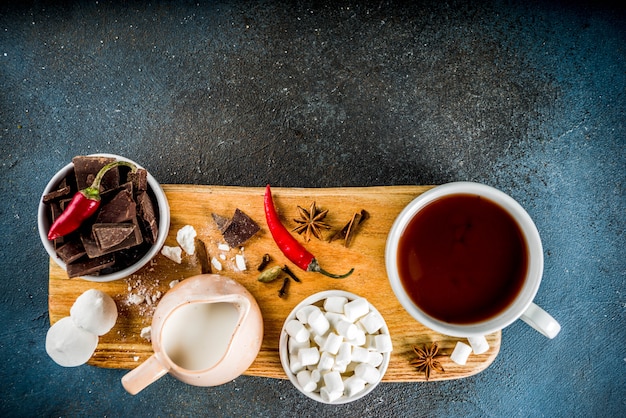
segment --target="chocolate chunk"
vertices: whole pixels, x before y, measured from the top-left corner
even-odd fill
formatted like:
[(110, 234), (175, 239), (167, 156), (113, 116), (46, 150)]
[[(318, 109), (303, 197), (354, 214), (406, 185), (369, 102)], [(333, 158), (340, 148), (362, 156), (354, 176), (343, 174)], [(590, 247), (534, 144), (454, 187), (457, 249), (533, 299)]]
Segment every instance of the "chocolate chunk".
[(201, 267), (201, 274), (211, 274), (211, 266), (209, 260), (208, 254), (205, 243), (201, 240), (197, 238), (194, 239), (195, 245), (195, 251)]
[(137, 226), (131, 223), (98, 223), (93, 225), (92, 229), (95, 240), (101, 250), (105, 250), (118, 245), (125, 241), (130, 235), (134, 233), (137, 228)]
[(84, 256), (86, 252), (82, 244), (79, 242), (72, 241), (74, 242), (69, 242), (57, 248), (56, 253), (67, 265), (79, 259)]
[(236, 209), (233, 217), (223, 233), (223, 236), (226, 242), (232, 247), (236, 247), (242, 244), (250, 238), (260, 230), (260, 227), (249, 217), (239, 209)]
[[(105, 165), (116, 160), (114, 158), (104, 157), (99, 157), (77, 156), (72, 159), (77, 184), (79, 190), (89, 187), (92, 183), (99, 170)], [(114, 167), (106, 173), (101, 183), (101, 190), (105, 190), (117, 187), (120, 183), (120, 177), (118, 168)]]
[(133, 199), (132, 192), (125, 187), (108, 202), (101, 206), (96, 219), (96, 223), (119, 223), (133, 220), (137, 216), (136, 205)]
[(63, 187), (58, 189), (44, 195), (42, 199), (43, 202), (46, 203), (56, 200), (62, 197), (68, 196), (70, 194), (71, 188), (70, 186), (65, 186)]
[(218, 214), (212, 213), (212, 216), (220, 232), (223, 234), (231, 223), (231, 220)]
[[(85, 234), (81, 234), (81, 241), (87, 253), (88, 257), (92, 258), (96, 258), (109, 253), (133, 247), (142, 243), (143, 239), (140, 228), (138, 226), (135, 219), (134, 223), (128, 224), (134, 226), (131, 234), (126, 237), (123, 241), (116, 245), (104, 249), (99, 246), (97, 241), (94, 237), (94, 235)], [(109, 224), (94, 224), (103, 229), (99, 234), (103, 235), (108, 233), (113, 234), (119, 233), (112, 229), (107, 232), (103, 226)], [(101, 239), (106, 242), (112, 241), (112, 239), (102, 236)]]
[(112, 266), (115, 264), (115, 257), (112, 253), (104, 256), (91, 259), (86, 257), (84, 257), (73, 263), (67, 265), (67, 272), (69, 277), (71, 278), (89, 275), (97, 275), (102, 270)]
[(152, 244), (157, 241), (158, 233), (158, 224), (153, 204), (151, 199), (147, 192), (142, 192), (137, 195), (137, 201), (138, 217), (145, 232), (146, 230), (146, 242)]
[(130, 172), (128, 173), (127, 180), (132, 183), (134, 188), (137, 192), (146, 191), (148, 187), (147, 178), (147, 171), (144, 169), (138, 169), (136, 173)]

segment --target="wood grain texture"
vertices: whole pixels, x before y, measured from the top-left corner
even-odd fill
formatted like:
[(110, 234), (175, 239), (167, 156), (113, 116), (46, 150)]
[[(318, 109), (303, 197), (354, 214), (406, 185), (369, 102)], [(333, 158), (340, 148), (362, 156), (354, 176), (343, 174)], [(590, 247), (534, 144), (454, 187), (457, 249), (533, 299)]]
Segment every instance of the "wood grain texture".
[[(334, 228), (324, 233), (326, 238), (345, 225), (355, 212), (366, 209), (371, 216), (362, 226), (349, 248), (345, 248), (342, 241), (325, 242), (314, 239), (305, 244), (327, 271), (343, 273), (353, 266), (356, 271), (344, 280), (331, 279), (316, 273), (302, 272), (288, 262), (274, 243), (266, 226), (263, 208), (263, 188), (191, 185), (163, 185), (171, 208), (171, 225), (166, 245), (176, 246), (176, 232), (185, 225), (192, 225), (205, 244), (210, 256), (219, 257), (218, 244), (224, 242), (210, 214), (231, 217), (237, 207), (261, 225), (261, 230), (243, 246), (249, 269), (242, 272), (236, 271), (233, 258), (242, 249), (231, 249), (222, 262), (224, 267), (220, 274), (228, 275), (242, 284), (254, 295), (263, 313), (265, 331), (264, 340), (258, 357), (245, 374), (273, 378), (286, 378), (281, 366), (278, 353), (278, 339), (285, 317), (303, 299), (319, 291), (333, 289), (345, 290), (367, 298), (383, 315), (390, 330), (394, 348), (389, 367), (383, 380), (396, 382), (423, 381), (424, 377), (408, 364), (413, 358), (412, 346), (438, 342), (443, 356), (439, 359), (445, 369), (445, 373), (433, 372), (430, 381), (462, 378), (478, 373), (490, 365), (499, 353), (501, 332), (488, 335), (489, 351), (480, 355), (471, 355), (466, 365), (460, 366), (448, 360), (458, 338), (444, 336), (428, 329), (409, 316), (397, 300), (387, 279), (384, 261), (384, 249), (387, 235), (397, 215), (414, 198), (433, 186), (389, 186), (358, 188), (303, 189), (299, 188), (273, 188), (274, 202), (285, 225), (289, 228), (295, 227), (293, 220), (297, 215), (297, 205), (307, 207), (314, 200), (319, 207), (330, 210), (326, 219)], [(151, 317), (159, 295), (168, 291), (170, 281), (183, 279), (201, 273), (197, 256), (184, 255), (180, 266), (159, 254), (150, 264), (127, 278), (110, 283), (96, 283), (78, 279), (69, 279), (63, 270), (50, 259), (49, 306), (51, 324), (68, 315), (74, 300), (83, 292), (94, 287), (111, 295), (118, 305), (119, 317), (113, 330), (100, 338), (98, 348), (89, 363), (99, 367), (132, 369), (152, 354), (152, 345), (140, 335), (141, 329), (151, 324)], [(264, 253), (272, 255), (272, 264), (287, 264), (303, 282), (290, 284), (288, 296), (282, 299), (277, 296), (282, 280), (267, 284), (257, 282), (257, 267)], [(131, 294), (143, 294), (156, 299), (151, 303), (132, 304), (128, 301)]]

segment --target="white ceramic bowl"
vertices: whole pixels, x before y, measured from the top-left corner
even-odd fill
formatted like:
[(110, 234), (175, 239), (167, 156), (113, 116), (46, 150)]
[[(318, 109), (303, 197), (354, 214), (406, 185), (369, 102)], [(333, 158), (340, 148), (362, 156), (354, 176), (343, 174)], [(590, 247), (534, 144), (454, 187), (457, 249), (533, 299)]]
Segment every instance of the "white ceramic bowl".
[[(387, 369), (390, 359), (390, 352), (382, 353), (383, 359), (381, 364), (377, 366), (380, 376), (377, 382), (373, 383), (368, 383), (363, 390), (350, 397), (344, 396), (330, 402), (324, 400), (318, 391), (309, 392), (305, 391), (292, 371), (291, 372), (288, 345), (289, 336), (284, 326), (290, 321), (296, 318), (296, 313), (303, 307), (309, 305), (316, 305), (321, 306), (328, 297), (335, 296), (342, 296), (351, 301), (361, 297), (350, 292), (338, 290), (327, 290), (311, 295), (298, 304), (287, 317), (281, 331), (279, 342), (279, 353), (282, 366), (289, 379), (298, 390), (308, 397), (322, 403), (329, 404), (342, 404), (354, 401), (363, 397), (372, 391), (381, 381)], [(389, 330), (385, 322), (378, 333), (389, 335)], [(384, 318), (380, 313), (372, 304), (368, 302), (369, 310), (378, 313), (384, 322)], [(348, 377), (350, 373), (347, 372), (343, 377)], [(311, 343), (313, 347), (314, 342)]]
[[(157, 205), (159, 219), (157, 240), (145, 255), (132, 265), (113, 273), (96, 276), (80, 276), (86, 280), (96, 282), (107, 282), (117, 280), (128, 276), (136, 272), (148, 263), (154, 256), (158, 254), (166, 239), (169, 231), (170, 219), (170, 210), (168, 202), (164, 192), (160, 185), (148, 171), (147, 178), (149, 188), (155, 196)], [(57, 256), (52, 242), (48, 240), (47, 235), (51, 225), (47, 213), (47, 207), (40, 198), (38, 210), (38, 228), (41, 241), (49, 256), (62, 268), (66, 271), (66, 264)], [(73, 168), (73, 163), (69, 163), (57, 172), (48, 183), (42, 194), (42, 197), (55, 189), (62, 179), (68, 175)], [(93, 154), (89, 156), (97, 156), (108, 157), (130, 162), (143, 169), (143, 167), (130, 159), (120, 156), (112, 154)]]

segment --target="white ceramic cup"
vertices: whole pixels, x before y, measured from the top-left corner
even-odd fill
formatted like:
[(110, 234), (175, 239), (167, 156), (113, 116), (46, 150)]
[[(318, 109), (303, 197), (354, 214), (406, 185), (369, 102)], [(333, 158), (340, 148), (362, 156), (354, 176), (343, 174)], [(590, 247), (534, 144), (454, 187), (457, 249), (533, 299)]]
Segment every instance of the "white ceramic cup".
[[(502, 329), (519, 319), (521, 319), (548, 338), (553, 338), (560, 332), (560, 325), (555, 319), (533, 302), (542, 278), (544, 261), (541, 239), (534, 223), (526, 211), (513, 198), (498, 190), (486, 185), (470, 182), (454, 182), (435, 187), (422, 194), (409, 203), (396, 218), (387, 238), (385, 253), (386, 269), (391, 286), (400, 303), (410, 315), (425, 326), (442, 334), (457, 337), (483, 336)], [(480, 322), (465, 324), (457, 324), (445, 322), (426, 313), (415, 304), (408, 295), (400, 278), (397, 263), (399, 241), (409, 223), (420, 210), (430, 203), (446, 195), (467, 194), (481, 196), (497, 204), (511, 215), (522, 231), (528, 252), (528, 267), (522, 288), (512, 302), (506, 308), (496, 315)]]
[(259, 306), (253, 296), (239, 283), (228, 277), (210, 274), (204, 274), (185, 279), (168, 291), (159, 302), (153, 316), (151, 328), (151, 339), (154, 353), (150, 358), (128, 373), (122, 379), (122, 384), (129, 393), (136, 394), (167, 373), (181, 381), (194, 386), (217, 386), (232, 380), (245, 372), (254, 361), (260, 350), (263, 338), (263, 321)]
[[(159, 217), (157, 241), (152, 246), (137, 262), (123, 269), (110, 274), (81, 276), (82, 279), (95, 282), (108, 282), (124, 278), (134, 273), (151, 261), (154, 256), (156, 256), (162, 247), (169, 233), (170, 219), (170, 210), (167, 198), (165, 193), (156, 179), (148, 172), (147, 177), (148, 185), (156, 200)], [(48, 214), (48, 209), (46, 204), (40, 199), (38, 210), (38, 229), (41, 241), (45, 249), (49, 255), (62, 269), (67, 270), (67, 266), (57, 255), (53, 244), (47, 237), (51, 224)], [(72, 172), (74, 168), (73, 163), (70, 162), (56, 173), (50, 180), (42, 193), (42, 197), (56, 189), (59, 183)], [(144, 167), (127, 158), (113, 154), (97, 153), (88, 156), (93, 156), (113, 158), (117, 160), (126, 161), (134, 164), (140, 168)]]

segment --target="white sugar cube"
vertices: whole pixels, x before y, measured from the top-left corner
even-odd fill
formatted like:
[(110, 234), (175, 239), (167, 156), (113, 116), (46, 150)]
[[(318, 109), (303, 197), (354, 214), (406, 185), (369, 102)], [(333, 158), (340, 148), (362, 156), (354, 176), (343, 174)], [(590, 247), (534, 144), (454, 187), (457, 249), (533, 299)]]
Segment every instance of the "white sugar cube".
[(337, 354), (341, 344), (343, 342), (343, 338), (339, 335), (333, 332), (328, 334), (324, 343), (321, 347), (321, 351), (329, 352), (334, 355)]
[(374, 336), (374, 345), (376, 350), (381, 353), (386, 353), (392, 351), (392, 343), (390, 335), (386, 334), (378, 334)]
[(356, 366), (354, 371), (354, 375), (362, 379), (371, 384), (375, 383), (379, 380), (380, 376), (380, 371), (375, 367), (367, 363), (361, 363)]
[(317, 347), (311, 347), (309, 348), (303, 348), (298, 351), (298, 360), (304, 368), (306, 366), (315, 364), (319, 363), (320, 355), (319, 351)]
[(311, 372), (307, 370), (302, 370), (297, 373), (296, 377), (298, 382), (301, 386), (303, 391), (310, 392), (314, 391), (317, 387), (317, 383), (311, 379)]
[(483, 336), (479, 336), (477, 337), (468, 337), (468, 339), (469, 343), (473, 350), (474, 354), (482, 354), (489, 350), (489, 345), (485, 337)]
[(308, 340), (310, 335), (309, 331), (306, 328), (300, 321), (294, 319), (287, 322), (285, 326), (285, 330), (290, 337), (301, 343)]
[(330, 326), (329, 322), (321, 311), (322, 310), (313, 310), (309, 315), (307, 319), (308, 324), (313, 332), (318, 335), (323, 335), (329, 330)]
[(383, 318), (376, 312), (372, 311), (358, 321), (363, 326), (367, 333), (372, 334), (376, 332), (382, 328), (384, 324)]
[(364, 389), (367, 382), (357, 376), (353, 375), (344, 380), (344, 392), (347, 397), (351, 397), (359, 393)]
[(471, 354), (472, 350), (471, 346), (459, 341), (456, 345), (451, 355), (450, 354), (450, 359), (454, 362), (460, 365), (465, 365), (470, 354)]
[(361, 317), (366, 315), (369, 311), (369, 305), (366, 299), (362, 298), (358, 298), (349, 302), (344, 305), (344, 313), (349, 321), (354, 322)]
[(344, 306), (348, 300), (346, 297), (340, 296), (329, 296), (324, 302), (323, 306), (326, 312), (340, 313), (344, 313)]

